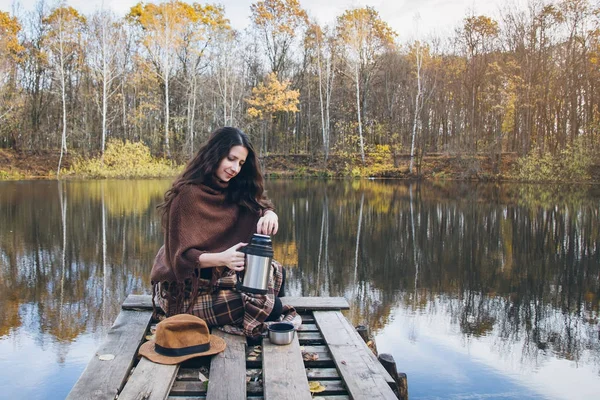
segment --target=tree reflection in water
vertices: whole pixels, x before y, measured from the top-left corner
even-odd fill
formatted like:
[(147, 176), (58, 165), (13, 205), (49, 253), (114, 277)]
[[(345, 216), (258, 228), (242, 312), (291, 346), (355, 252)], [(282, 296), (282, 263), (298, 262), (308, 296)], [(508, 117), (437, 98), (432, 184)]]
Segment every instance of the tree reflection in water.
[[(275, 198), (283, 228), (278, 240), (296, 240), (299, 268), (293, 270), (293, 278), (298, 281), (297, 295), (343, 295), (351, 301), (353, 310), (350, 314), (355, 324), (366, 323), (377, 331), (387, 325), (391, 308), (401, 306), (423, 313), (447, 312), (464, 336), (496, 335), (501, 343), (524, 342), (523, 357), (536, 358), (539, 352), (551, 352), (557, 357), (579, 361), (587, 351), (587, 361), (598, 365), (598, 304), (600, 264), (600, 221), (597, 208), (598, 194), (589, 189), (550, 188), (528, 185), (407, 184), (395, 182), (270, 182), (270, 192)], [(329, 249), (325, 263), (322, 254), (324, 247)], [(360, 242), (359, 252), (352, 246)]]
[[(280, 231), (274, 239), (275, 255), (289, 270), (289, 294), (309, 296), (345, 296), (352, 304), (349, 316), (354, 324), (367, 324), (376, 332), (389, 325), (393, 309), (402, 308), (414, 314), (447, 316), (465, 338), (492, 337), (497, 353), (509, 352), (516, 343), (522, 343), (521, 356), (526, 365), (553, 356), (600, 368), (600, 348), (598, 334), (598, 309), (600, 290), (600, 222), (598, 206), (599, 189), (526, 185), (482, 185), (456, 183), (412, 184), (395, 181), (294, 181), (276, 180), (266, 182), (280, 218)], [(98, 344), (119, 311), (120, 305), (128, 293), (150, 293), (149, 274), (155, 253), (163, 241), (157, 207), (170, 181), (98, 181), (90, 182), (1, 182), (0, 187), (0, 340), (25, 329), (43, 349), (47, 340), (53, 340), (59, 365), (73, 342), (83, 334), (96, 335)]]

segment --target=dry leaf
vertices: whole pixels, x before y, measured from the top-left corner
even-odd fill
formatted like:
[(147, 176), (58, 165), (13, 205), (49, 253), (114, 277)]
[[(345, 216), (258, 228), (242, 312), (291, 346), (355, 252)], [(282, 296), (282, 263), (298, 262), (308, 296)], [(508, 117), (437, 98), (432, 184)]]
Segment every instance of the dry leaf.
[(257, 357), (255, 356), (249, 356), (248, 359), (248, 361), (256, 361), (257, 359)]
[(115, 355), (111, 354), (103, 354), (98, 356), (99, 360), (104, 361), (110, 361), (114, 359), (115, 357)]
[(327, 389), (318, 381), (313, 381), (309, 382), (309, 389), (311, 393), (319, 393), (324, 391)]
[(303, 352), (302, 355), (304, 361), (317, 361), (319, 358), (318, 354), (315, 352)]
[(208, 381), (208, 378), (201, 372), (199, 372), (199, 381), (202, 382)]
[(341, 361), (341, 364), (346, 365), (346, 362), (345, 361)]

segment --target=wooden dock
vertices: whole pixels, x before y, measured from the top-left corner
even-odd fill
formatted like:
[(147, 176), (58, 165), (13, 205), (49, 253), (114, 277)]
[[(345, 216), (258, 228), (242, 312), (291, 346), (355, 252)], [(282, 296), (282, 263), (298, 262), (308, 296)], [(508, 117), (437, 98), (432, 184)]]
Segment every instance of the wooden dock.
[[(71, 400), (94, 399), (184, 400), (193, 399), (223, 400), (227, 399), (304, 400), (317, 399), (330, 400), (397, 399), (397, 384), (340, 311), (350, 308), (345, 298), (298, 297), (282, 297), (283, 303), (294, 306), (302, 317), (303, 322), (292, 343), (284, 346), (273, 345), (265, 338), (259, 346), (248, 346), (246, 338), (225, 333), (214, 328), (213, 333), (223, 338), (227, 344), (226, 350), (212, 357), (197, 358), (175, 366), (161, 365), (137, 356), (138, 349), (149, 333), (152, 311), (150, 295), (130, 295), (122, 306), (122, 310), (106, 338), (67, 397)], [(310, 382), (322, 390), (318, 393), (310, 393)], [(209, 377), (207, 382), (203, 371), (207, 372)]]

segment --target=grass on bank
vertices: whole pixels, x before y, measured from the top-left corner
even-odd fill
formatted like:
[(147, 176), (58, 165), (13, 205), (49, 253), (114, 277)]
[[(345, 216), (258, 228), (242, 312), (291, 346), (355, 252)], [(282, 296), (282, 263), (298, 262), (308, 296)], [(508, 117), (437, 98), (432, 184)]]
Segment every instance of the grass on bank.
[(1, 170), (0, 171), (0, 181), (16, 180), (20, 180), (25, 179), (25, 175), (19, 171), (7, 170), (9, 171)]
[(584, 182), (593, 180), (592, 171), (595, 166), (593, 153), (589, 146), (586, 146), (582, 139), (577, 139), (573, 145), (569, 144), (560, 153), (553, 155), (548, 152), (533, 151), (528, 155), (518, 159), (511, 174), (511, 178), (518, 181), (541, 182)]
[(81, 157), (76, 158), (69, 169), (63, 174), (66, 176), (91, 179), (116, 178), (151, 178), (172, 177), (181, 172), (181, 166), (173, 165), (170, 161), (163, 159), (157, 159), (153, 158), (148, 147), (141, 142), (134, 143), (127, 141), (123, 142), (115, 139), (108, 141), (103, 159), (102, 157), (90, 159), (85, 159)]
[[(515, 154), (503, 156), (499, 172), (493, 172), (491, 161), (486, 155), (448, 154), (426, 154), (420, 169), (420, 178), (439, 180), (469, 180), (531, 182), (600, 182), (600, 165), (592, 150), (578, 140), (557, 155), (536, 151), (518, 159)], [(410, 157), (406, 154), (392, 152), (388, 145), (376, 145), (366, 147), (366, 161), (364, 165), (358, 153), (345, 151), (333, 152), (326, 163), (322, 155), (296, 154), (267, 155), (262, 160), (265, 175), (274, 178), (334, 178), (338, 177), (365, 178), (386, 178), (415, 179), (417, 170), (412, 175), (409, 171)], [(73, 155), (61, 173), (61, 177), (87, 179), (126, 178), (173, 178), (182, 171), (183, 166), (168, 160), (152, 157), (150, 150), (142, 142), (134, 143), (112, 139), (108, 142), (104, 157), (89, 159)], [(56, 170), (52, 166), (58, 160), (55, 154), (29, 154), (0, 149), (0, 180), (13, 180), (37, 178), (47, 178), (54, 179)]]

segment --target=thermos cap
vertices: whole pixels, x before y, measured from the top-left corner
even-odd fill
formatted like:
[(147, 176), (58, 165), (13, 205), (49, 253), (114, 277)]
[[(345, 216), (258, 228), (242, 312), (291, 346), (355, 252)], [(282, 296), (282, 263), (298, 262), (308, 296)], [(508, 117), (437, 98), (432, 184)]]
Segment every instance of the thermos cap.
[(250, 244), (241, 249), (241, 251), (249, 255), (254, 255), (268, 257), (273, 257), (273, 252), (272, 243), (271, 239), (269, 235), (255, 234), (252, 237)]

